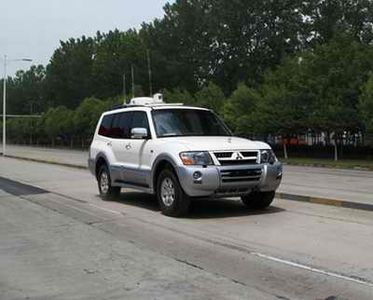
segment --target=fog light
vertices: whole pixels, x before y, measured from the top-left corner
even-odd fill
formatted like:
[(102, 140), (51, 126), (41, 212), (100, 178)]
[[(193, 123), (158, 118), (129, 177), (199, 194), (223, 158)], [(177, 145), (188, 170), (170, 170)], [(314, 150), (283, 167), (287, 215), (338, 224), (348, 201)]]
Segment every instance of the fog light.
[(200, 180), (202, 177), (202, 173), (199, 171), (197, 171), (193, 173), (193, 179), (196, 180)]

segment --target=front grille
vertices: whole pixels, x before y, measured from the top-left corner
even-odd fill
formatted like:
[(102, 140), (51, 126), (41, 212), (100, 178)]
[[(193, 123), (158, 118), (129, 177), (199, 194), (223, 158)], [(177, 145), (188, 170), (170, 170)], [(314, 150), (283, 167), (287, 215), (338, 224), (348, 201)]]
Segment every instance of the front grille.
[(234, 152), (218, 152), (214, 153), (217, 159), (224, 158), (231, 158), (231, 157), (233, 153)]
[(242, 182), (248, 182), (259, 181), (261, 177), (262, 173), (262, 169), (256, 168), (258, 169), (250, 169), (230, 170), (222, 170), (220, 171), (222, 183)]
[(243, 165), (253, 165), (257, 164), (257, 161), (255, 160), (229, 160), (225, 161), (221, 160), (223, 161), (219, 161), (221, 166), (226, 166)]
[(244, 151), (240, 153), (245, 157), (256, 157), (257, 159), (258, 153), (257, 151), (256, 151)]
[(213, 153), (216, 158), (221, 166), (226, 166), (247, 165), (251, 165), (258, 164), (259, 151), (231, 151), (227, 152), (215, 152)]

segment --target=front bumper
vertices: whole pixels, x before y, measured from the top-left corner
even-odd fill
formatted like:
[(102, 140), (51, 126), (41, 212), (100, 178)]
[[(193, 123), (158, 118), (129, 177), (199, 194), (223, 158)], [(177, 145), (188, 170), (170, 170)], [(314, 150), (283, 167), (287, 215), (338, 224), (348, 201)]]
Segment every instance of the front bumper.
[[(177, 170), (180, 183), (186, 194), (192, 197), (211, 197), (238, 196), (247, 194), (254, 190), (259, 191), (275, 191), (280, 185), (282, 178), (282, 164), (279, 162), (272, 164), (243, 165), (237, 166), (210, 166), (206, 167), (198, 166), (193, 167), (179, 166)], [(195, 173), (199, 171), (200, 179)]]

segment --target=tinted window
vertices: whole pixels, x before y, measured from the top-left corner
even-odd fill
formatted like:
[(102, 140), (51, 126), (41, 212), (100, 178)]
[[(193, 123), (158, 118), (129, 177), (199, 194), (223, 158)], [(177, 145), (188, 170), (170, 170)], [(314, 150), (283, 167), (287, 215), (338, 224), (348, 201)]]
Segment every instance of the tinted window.
[(150, 134), (149, 125), (147, 115), (145, 112), (133, 112), (132, 120), (131, 129), (136, 128), (146, 128), (148, 131), (149, 136)]
[(152, 112), (156, 131), (158, 137), (187, 136), (232, 136), (226, 125), (212, 112), (203, 110), (181, 109), (174, 109), (172, 110), (160, 110)]
[(121, 113), (115, 114), (115, 116), (112, 125), (111, 131), (110, 133), (112, 138), (123, 139), (130, 138), (130, 126), (132, 113), (128, 112), (124, 112), (126, 113)]
[(105, 116), (104, 116), (101, 122), (99, 130), (99, 135), (106, 136), (106, 137), (110, 137), (111, 126), (113, 118), (113, 115), (107, 115)]

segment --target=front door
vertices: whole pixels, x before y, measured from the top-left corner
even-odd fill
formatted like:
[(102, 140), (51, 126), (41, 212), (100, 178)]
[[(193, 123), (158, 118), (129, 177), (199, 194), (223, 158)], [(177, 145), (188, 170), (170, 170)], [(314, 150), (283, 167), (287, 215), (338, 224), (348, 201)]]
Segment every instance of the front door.
[[(149, 139), (136, 139), (131, 136), (131, 140), (126, 140), (126, 155), (128, 155), (128, 169), (126, 170), (127, 174), (132, 182), (139, 185), (146, 187), (148, 186), (148, 179), (150, 176), (151, 168), (148, 164), (151, 155), (149, 147), (151, 140)], [(133, 128), (144, 128), (150, 133), (148, 118), (146, 112), (141, 111), (137, 111), (132, 113), (132, 119), (130, 127), (130, 133)]]

